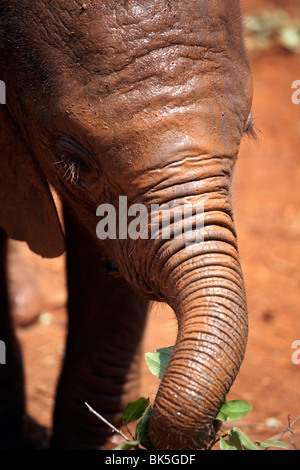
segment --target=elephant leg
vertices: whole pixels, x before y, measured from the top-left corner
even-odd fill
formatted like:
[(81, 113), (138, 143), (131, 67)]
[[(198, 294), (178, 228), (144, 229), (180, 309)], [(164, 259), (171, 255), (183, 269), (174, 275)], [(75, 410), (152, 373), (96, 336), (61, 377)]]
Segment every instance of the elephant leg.
[(64, 363), (58, 387), (55, 407), (52, 445), (53, 449), (101, 449), (112, 434), (110, 429), (89, 411), (84, 403), (87, 403), (115, 426), (120, 427), (121, 417), (127, 403), (138, 397), (140, 360), (140, 347), (146, 320), (147, 302), (134, 293), (126, 282), (106, 272), (96, 241), (91, 240), (90, 236), (84, 232), (68, 209), (64, 207), (64, 214), (67, 250), (68, 302), (69, 326)]
[(15, 335), (13, 323), (10, 313), (7, 279), (7, 237), (4, 231), (0, 227), (0, 338), (1, 342), (0, 389), (0, 449), (10, 449), (21, 448), (25, 446), (24, 436), (22, 434), (22, 429), (25, 412), (24, 379), (21, 355), (18, 343)]

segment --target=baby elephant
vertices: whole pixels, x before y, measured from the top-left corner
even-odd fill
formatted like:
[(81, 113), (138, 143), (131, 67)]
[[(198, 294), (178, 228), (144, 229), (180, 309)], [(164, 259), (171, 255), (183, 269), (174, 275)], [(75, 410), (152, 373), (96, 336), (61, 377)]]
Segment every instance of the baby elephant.
[[(252, 81), (244, 45), (239, 0), (89, 0), (84, 4), (76, 0), (0, 0), (0, 79), (6, 84), (6, 103), (0, 106), (1, 167), (0, 171), (0, 340), (6, 344), (6, 363), (1, 366), (0, 409), (0, 447), (17, 449), (22, 435), (25, 404), (22, 364), (12, 325), (7, 289), (6, 258), (7, 237), (25, 241), (33, 251), (44, 257), (55, 257), (66, 251), (67, 261), (69, 322), (64, 361), (57, 391), (51, 445), (52, 449), (102, 449), (112, 431), (85, 408), (85, 401), (118, 428), (125, 405), (138, 396), (140, 351), (148, 304), (152, 300), (167, 302), (175, 312), (178, 324), (178, 335), (172, 355), (156, 397), (150, 421), (150, 438), (156, 450), (207, 449), (218, 428), (215, 417), (240, 368), (247, 342), (247, 305), (232, 211), (231, 188), (232, 175), (242, 135), (251, 132)], [(50, 188), (54, 188), (62, 202), (64, 231), (57, 215)]]

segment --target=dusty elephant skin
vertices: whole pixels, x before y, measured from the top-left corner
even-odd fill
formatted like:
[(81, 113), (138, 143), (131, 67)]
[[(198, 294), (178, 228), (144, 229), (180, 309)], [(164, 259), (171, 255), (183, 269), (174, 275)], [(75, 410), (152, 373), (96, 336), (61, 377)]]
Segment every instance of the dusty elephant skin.
[[(141, 342), (149, 299), (166, 301), (174, 310), (178, 321), (178, 337), (170, 362), (157, 394), (150, 425), (151, 440), (157, 449), (206, 449), (216, 431), (215, 415), (235, 379), (244, 356), (247, 338), (247, 306), (232, 211), (231, 180), (241, 138), (251, 130), (252, 82), (243, 42), (239, 1), (180, 0), (172, 2), (164, 0), (89, 0), (84, 5), (74, 0), (44, 2), (40, 0), (0, 0), (0, 76), (7, 86), (7, 105), (0, 107), (1, 172), (0, 177), (0, 245), (2, 257), (0, 273), (1, 339), (7, 344), (7, 364), (1, 368), (0, 409), (0, 445), (14, 449), (22, 432), (22, 415), (25, 411), (22, 365), (9, 315), (5, 264), (6, 236), (26, 241), (32, 250), (46, 257), (58, 256), (66, 247), (69, 296), (69, 325), (65, 358), (58, 387), (54, 417), (52, 447), (59, 449), (102, 448), (111, 432), (86, 410), (83, 403), (87, 402), (118, 427), (124, 406), (137, 395)], [(177, 207), (204, 204), (205, 217), (202, 242), (188, 247), (183, 239), (99, 240), (96, 235), (96, 209), (102, 203), (117, 204), (120, 194), (127, 197), (128, 205), (139, 203), (146, 205), (171, 203)], [(53, 186), (61, 198), (64, 210), (64, 234), (61, 228), (48, 186)], [(108, 273), (107, 266), (118, 266), (118, 275)]]

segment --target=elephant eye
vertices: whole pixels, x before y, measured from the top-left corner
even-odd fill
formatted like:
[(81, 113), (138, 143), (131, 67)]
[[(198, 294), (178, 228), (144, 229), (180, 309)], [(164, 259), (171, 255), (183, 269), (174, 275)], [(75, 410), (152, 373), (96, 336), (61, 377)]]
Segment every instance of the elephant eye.
[(55, 155), (55, 160), (54, 164), (58, 166), (61, 177), (68, 182), (77, 184), (85, 188), (86, 186), (95, 182), (99, 179), (99, 166), (97, 162), (83, 146), (69, 136), (63, 135), (58, 138), (55, 143), (54, 153)]
[(78, 160), (67, 154), (64, 154), (60, 155), (61, 160), (57, 162), (61, 167), (64, 173), (63, 172), (63, 177), (70, 181), (71, 183), (76, 182), (78, 182), (80, 177), (80, 171), (82, 167), (82, 165)]

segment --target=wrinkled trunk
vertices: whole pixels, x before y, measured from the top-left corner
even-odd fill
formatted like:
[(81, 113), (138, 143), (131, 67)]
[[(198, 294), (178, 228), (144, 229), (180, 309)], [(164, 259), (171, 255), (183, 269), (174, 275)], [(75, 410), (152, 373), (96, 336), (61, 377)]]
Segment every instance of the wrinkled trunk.
[(164, 263), (161, 269), (160, 280), (165, 289), (165, 299), (175, 311), (178, 322), (178, 335), (173, 354), (158, 391), (153, 410), (150, 426), (151, 439), (156, 449), (169, 450), (182, 450), (206, 448), (213, 438), (219, 425), (215, 418), (220, 406), (238, 374), (244, 356), (247, 339), (247, 310), (242, 273), (240, 267), (232, 219), (230, 229), (224, 221), (229, 219), (228, 215), (221, 212), (215, 213), (215, 226), (205, 227), (205, 240), (193, 247), (180, 249)]
[[(148, 241), (140, 241), (135, 245), (129, 241), (122, 251), (129, 254), (123, 265), (123, 271), (132, 284), (157, 298), (166, 302), (174, 309), (178, 323), (178, 337), (170, 361), (160, 385), (154, 405), (150, 422), (150, 437), (156, 449), (163, 450), (183, 450), (207, 448), (213, 438), (220, 423), (215, 420), (219, 407), (224, 400), (238, 373), (244, 356), (247, 339), (247, 309), (243, 278), (239, 260), (236, 236), (232, 213), (232, 204), (230, 194), (230, 171), (223, 171), (219, 177), (214, 175), (215, 168), (212, 164), (207, 171), (206, 166), (202, 163), (200, 183), (172, 186), (172, 181), (167, 180), (168, 188), (160, 193), (156, 192), (144, 196), (148, 204), (158, 200), (161, 204), (172, 199), (177, 207), (192, 205), (193, 209), (185, 222), (191, 227), (196, 227), (197, 243), (187, 244), (186, 234), (181, 239), (176, 237), (176, 222), (170, 218), (171, 238)], [(204, 211), (204, 223), (199, 229), (196, 223), (196, 215), (200, 205)], [(137, 253), (142, 253), (136, 270), (129, 268), (135, 265)], [(185, 174), (189, 176), (187, 172), (174, 172), (175, 176)], [(210, 177), (204, 180), (204, 174)]]

